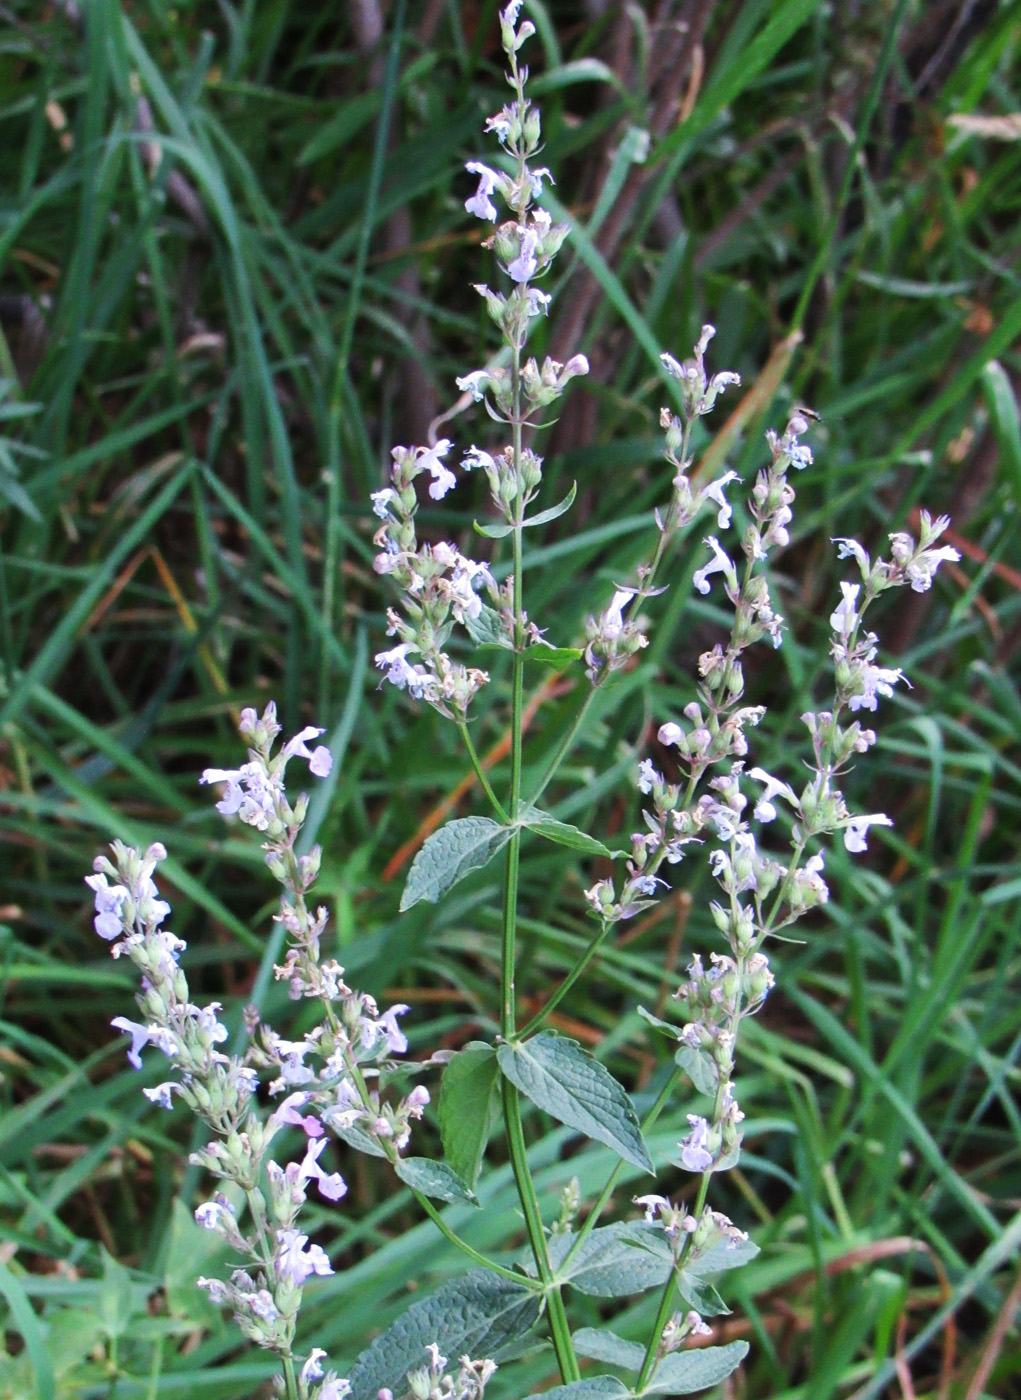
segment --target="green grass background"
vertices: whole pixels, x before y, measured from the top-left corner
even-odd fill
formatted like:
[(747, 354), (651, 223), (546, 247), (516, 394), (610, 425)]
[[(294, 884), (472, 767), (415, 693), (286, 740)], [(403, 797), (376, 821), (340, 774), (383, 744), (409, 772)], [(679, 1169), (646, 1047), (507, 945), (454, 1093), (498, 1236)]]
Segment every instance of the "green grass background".
[[(375, 683), (388, 597), (371, 571), (369, 492), (379, 486), (391, 444), (416, 442), (458, 401), (453, 377), (482, 365), (494, 346), (471, 283), (498, 277), (462, 202), (474, 189), (462, 163), (495, 156), (481, 121), (504, 101), (493, 0), (374, 0), (335, 6), (296, 0), (49, 0), (5, 6), (0, 34), (0, 999), (0, 1308), (6, 1308), (0, 1397), (253, 1397), (271, 1371), (192, 1286), (218, 1263), (189, 1216), (204, 1187), (187, 1162), (190, 1122), (152, 1107), (109, 1021), (131, 1011), (132, 979), (95, 939), (82, 876), (111, 837), (167, 843), (169, 892), (193, 987), (225, 1001), (232, 1026), (249, 999), (292, 1031), (300, 1024), (272, 981), (271, 896), (256, 843), (221, 822), (195, 780), (202, 766), (237, 759), (236, 709), (277, 697), (286, 725), (325, 724), (338, 762), (311, 809), (340, 958), (356, 986), (409, 1003), (413, 1055), (494, 1030), (499, 878), (488, 870), (442, 902), (397, 916), (401, 882), (383, 867), (467, 770), (451, 727)], [(830, 694), (825, 628), (842, 573), (829, 537), (853, 533), (875, 550), (921, 506), (950, 514), (962, 560), (926, 595), (899, 596), (876, 611), (885, 664), (903, 665), (912, 683), (879, 711), (880, 746), (847, 781), (855, 804), (896, 818), (859, 860), (832, 853), (830, 905), (773, 952), (779, 987), (741, 1046), (747, 1154), (712, 1199), (753, 1233), (763, 1253), (733, 1280), (719, 1334), (753, 1344), (730, 1394), (807, 1400), (923, 1394), (962, 1400), (1020, 1395), (1021, 1118), (1018, 1113), (1021, 712), (1017, 659), (1021, 622), (1018, 222), (1021, 152), (1016, 125), (971, 130), (950, 120), (1018, 111), (1017, 5), (936, 0), (650, 0), (631, 6), (553, 0), (525, 6), (539, 29), (529, 51), (558, 202), (576, 231), (556, 270), (535, 352), (592, 359), (547, 441), (547, 505), (578, 481), (575, 512), (530, 542), (526, 607), (564, 645), (649, 547), (649, 511), (668, 491), (657, 416), (668, 395), (657, 353), (687, 354), (704, 319), (719, 327), (710, 360), (745, 379), (708, 422), (746, 482), (765, 459), (761, 432), (800, 402), (822, 414), (776, 582), (792, 634), (747, 665), (749, 702), (770, 705), (751, 760), (795, 778), (805, 751), (799, 712)], [(728, 625), (718, 597), (691, 595), (697, 534), (674, 555), (647, 653), (595, 711), (553, 797), (557, 814), (600, 835), (635, 823), (634, 767), (660, 724), (691, 699), (694, 660)], [(338, 1273), (309, 1291), (302, 1332), (344, 1371), (381, 1324), (461, 1266), (371, 1161), (337, 1157), (352, 1189), (340, 1207), (308, 1209)], [(714, 948), (706, 871), (690, 860), (658, 919), (627, 926), (559, 1019), (649, 1102), (664, 1058), (633, 1009), (664, 1004), (692, 950)], [(522, 991), (527, 1002), (560, 976), (588, 935), (581, 894), (593, 871), (569, 851), (531, 844), (523, 867)], [(609, 1157), (534, 1118), (527, 1124), (546, 1218), (570, 1176), (597, 1191)], [(486, 1213), (450, 1217), (480, 1247), (512, 1251), (522, 1231), (500, 1141), (479, 1186)], [(468, 545), (485, 503), (474, 479), (420, 517), (424, 528)], [(535, 718), (530, 761), (541, 762), (575, 711), (584, 682), (567, 674)], [(548, 1350), (500, 1374), (493, 1400), (553, 1383)], [(440, 430), (463, 446), (496, 442), (486, 416), (462, 405)], [(476, 728), (481, 751), (501, 738), (507, 677), (494, 667), (495, 706)], [(616, 1331), (641, 1338), (655, 1303), (647, 1298), (616, 1312)], [(662, 1162), (692, 1105), (679, 1099), (652, 1139)], [(777, 345), (803, 332), (782, 373), (762, 373)], [(610, 1316), (591, 1299), (577, 1299), (577, 1326)]]

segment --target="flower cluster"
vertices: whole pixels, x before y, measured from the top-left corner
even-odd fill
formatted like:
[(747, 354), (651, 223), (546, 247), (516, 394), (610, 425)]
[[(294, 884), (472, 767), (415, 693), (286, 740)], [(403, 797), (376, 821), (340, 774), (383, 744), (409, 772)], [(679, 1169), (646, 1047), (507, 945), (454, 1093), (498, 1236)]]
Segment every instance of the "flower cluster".
[(428, 1365), (407, 1373), (407, 1390), (396, 1398), (392, 1390), (383, 1387), (378, 1393), (378, 1400), (482, 1400), (486, 1386), (498, 1367), (492, 1360), (473, 1361), (467, 1356), (461, 1356), (457, 1374), (447, 1371), (448, 1361), (440, 1352), (439, 1345), (434, 1343), (425, 1348), (429, 1358)]
[(373, 539), (379, 551), (373, 564), (377, 573), (390, 576), (402, 591), (404, 616), (391, 609), (388, 613), (388, 633), (399, 638), (397, 646), (377, 654), (375, 661), (389, 682), (434, 706), (442, 713), (463, 720), (473, 698), (488, 679), (485, 672), (453, 660), (445, 650), (455, 622), (468, 627), (480, 615), (483, 606), (479, 591), (486, 587), (495, 595), (497, 587), (487, 567), (464, 556), (451, 543), (418, 544), (414, 520), (418, 505), (414, 481), (426, 470), (434, 476), (429, 492), (437, 500), (454, 484), (455, 476), (440, 461), (452, 445), (445, 439), (431, 449), (397, 447), (393, 451), (392, 485), (373, 494), (374, 512), (383, 522)]
[[(130, 1037), (129, 1061), (140, 1070), (142, 1048), (152, 1044), (171, 1061), (175, 1077), (143, 1093), (169, 1110), (175, 1093), (212, 1129), (213, 1139), (193, 1156), (222, 1186), (194, 1212), (199, 1225), (218, 1234), (244, 1262), (225, 1279), (200, 1278), (213, 1302), (230, 1307), (244, 1336), (290, 1361), (303, 1286), (312, 1277), (333, 1273), (327, 1253), (300, 1229), (299, 1214), (312, 1184), (321, 1198), (336, 1202), (347, 1192), (343, 1176), (322, 1164), (330, 1143), (327, 1128), (361, 1150), (396, 1161), (430, 1097), (422, 1085), (392, 1103), (369, 1083), (397, 1070), (393, 1059), (408, 1048), (397, 1018), (409, 1008), (397, 1005), (381, 1012), (372, 998), (346, 987), (339, 963), (321, 959), (321, 939), (328, 919), (325, 907), (310, 909), (305, 899), (320, 870), (321, 849), (299, 854), (296, 847), (309, 804), (305, 794), (292, 803), (285, 789), (286, 767), (293, 758), (304, 758), (314, 776), (327, 776), (333, 763), (327, 746), (308, 747), (324, 731), (309, 726), (274, 751), (281, 730), (272, 702), (260, 718), (253, 709), (243, 710), (239, 729), (249, 744), (248, 761), (236, 769), (206, 769), (200, 781), (225, 785), (217, 809), (261, 832), (267, 867), (284, 889), (277, 918), (288, 934), (287, 952), (275, 975), (287, 982), (292, 998), (318, 998), (325, 1011), (323, 1022), (298, 1041), (286, 1041), (249, 1011), (246, 1029), (259, 1035), (242, 1058), (220, 1050), (229, 1033), (219, 1018), (220, 1004), (193, 1005), (179, 957), (187, 945), (164, 927), (171, 907), (160, 895), (153, 875), (168, 853), (158, 842), (141, 853), (116, 841), (86, 881), (95, 896), (95, 931), (109, 943), (114, 957), (128, 956), (142, 975), (139, 1022), (118, 1016), (112, 1024)], [(302, 1367), (301, 1400), (341, 1400), (348, 1383), (323, 1371), (320, 1349)], [(264, 1120), (254, 1101), (262, 1071), (273, 1073), (268, 1093), (286, 1097)], [(304, 1138), (300, 1154), (281, 1165), (277, 1143), (285, 1132), (296, 1128)], [(237, 1218), (237, 1203), (245, 1199), (251, 1224), (244, 1230)]]
[[(660, 357), (668, 376), (680, 382), (684, 416), (678, 417), (665, 407), (659, 417), (666, 436), (665, 457), (674, 470), (671, 498), (665, 510), (655, 512), (659, 535), (653, 559), (638, 568), (636, 586), (617, 588), (607, 610), (587, 620), (585, 657), (589, 679), (595, 686), (626, 665), (647, 642), (638, 614), (642, 603), (656, 592), (653, 581), (668, 546), (679, 531), (693, 522), (706, 505), (716, 511), (718, 528), (725, 529), (730, 525), (733, 510), (726, 497), (726, 487), (738, 477), (732, 470), (694, 490), (689, 476), (693, 463), (689, 454), (691, 431), (697, 419), (710, 413), (718, 397), (728, 385), (740, 385), (740, 375), (725, 370), (707, 378), (704, 355), (716, 329), (706, 323), (691, 359), (681, 364), (667, 353)], [(716, 569), (727, 566), (734, 591), (738, 589), (733, 567), (720, 550), (716, 559), (696, 575), (695, 583), (701, 592), (708, 592), (707, 576)]]
[[(536, 203), (552, 177), (548, 169), (530, 164), (541, 145), (540, 115), (525, 96), (526, 69), (518, 67), (517, 50), (534, 29), (529, 21), (518, 23), (518, 3), (502, 11), (501, 22), (515, 99), (486, 122), (515, 166), (510, 172), (471, 160), (466, 170), (478, 179), (477, 191), (465, 201), (465, 210), (486, 222), (497, 223), (500, 201), (510, 213), (487, 241), (510, 285), (505, 292), (479, 283), (476, 288), (513, 359), (510, 366), (498, 360), (457, 378), (457, 387), (477, 403), (484, 403), (492, 419), (510, 424), (515, 440), (500, 450), (486, 451), (473, 444), (460, 460), (463, 471), (484, 471), (495, 507), (508, 524), (482, 530), (495, 536), (521, 529), (542, 482), (542, 458), (521, 442), (521, 430), (562, 395), (570, 380), (589, 371), (585, 355), (575, 354), (565, 362), (521, 357), (535, 319), (547, 313), (550, 297), (531, 282), (546, 274), (569, 232)], [(542, 639), (515, 601), (514, 576), (499, 590), (487, 565), (465, 558), (452, 543), (419, 544), (413, 520), (417, 509), (416, 478), (430, 472), (429, 495), (440, 501), (455, 484), (455, 475), (444, 462), (454, 444), (447, 438), (430, 447), (394, 448), (390, 484), (373, 493), (373, 509), (383, 522), (376, 534), (375, 571), (390, 577), (402, 592), (402, 612), (388, 611), (388, 632), (398, 644), (375, 655), (385, 679), (463, 724), (471, 701), (489, 678), (485, 672), (452, 659), (445, 650), (455, 622), (464, 626), (475, 641), (492, 641), (519, 650)], [(492, 607), (482, 602), (486, 590)]]

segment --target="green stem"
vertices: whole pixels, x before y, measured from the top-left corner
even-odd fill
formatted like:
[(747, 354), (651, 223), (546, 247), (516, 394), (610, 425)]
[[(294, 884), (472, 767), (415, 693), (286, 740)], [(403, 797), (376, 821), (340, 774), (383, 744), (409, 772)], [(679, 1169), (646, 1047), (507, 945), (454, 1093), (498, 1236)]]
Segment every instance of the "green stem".
[[(652, 1335), (641, 1370), (635, 1385), (635, 1392), (640, 1394), (644, 1388), (658, 1359), (658, 1352), (664, 1329), (670, 1317), (674, 1305), (677, 1271), (682, 1268), (691, 1246), (693, 1235), (686, 1235), (676, 1262), (664, 1287)], [(711, 1172), (705, 1172), (702, 1176), (695, 1205), (691, 1213), (696, 1219), (700, 1219), (708, 1192)]]
[(525, 1220), (526, 1229), (546, 1300), (552, 1340), (563, 1381), (567, 1384), (581, 1377), (574, 1350), (562, 1294), (551, 1267), (537, 1199), (527, 1161), (527, 1152), (521, 1121), (518, 1090), (504, 1077), (501, 1082), (504, 1113), (511, 1161)]
[(541, 1009), (518, 1033), (520, 1039), (525, 1039), (536, 1031), (544, 1022), (584, 972), (601, 947), (613, 925), (605, 921), (591, 940), (580, 960), (566, 976)]
[(473, 743), (467, 724), (463, 721), (457, 721), (457, 727), (465, 746), (475, 773), (493, 808), (503, 823), (509, 823), (508, 815), (496, 795), (488, 779)]
[(414, 1197), (420, 1206), (446, 1238), (478, 1265), (514, 1283), (528, 1287), (540, 1287), (517, 1271), (511, 1270), (497, 1263), (472, 1247), (452, 1230), (429, 1199), (414, 1188), (410, 1188)]
[(289, 1356), (282, 1357), (287, 1400), (298, 1400), (299, 1395), (295, 1373), (292, 1358)]
[[(517, 1283), (526, 1282), (519, 1273), (513, 1272), (482, 1254), (460, 1237), (443, 1219), (441, 1214), (427, 1197), (413, 1187), (409, 1187), (416, 1201), (445, 1237), (458, 1249), (477, 1264)], [(347, 1068), (358, 1090), (364, 1107), (368, 1109), (373, 1107), (367, 1084), (360, 1068), (352, 1059), (347, 1058)], [(400, 1153), (392, 1142), (377, 1137), (377, 1142), (392, 1167), (400, 1160)], [(336, 1029), (336, 1025), (331, 1006), (325, 1005)]]
[(557, 773), (563, 761), (571, 749), (578, 734), (599, 687), (598, 681), (589, 691), (568, 731), (564, 735), (539, 784), (528, 800), (528, 806), (534, 806)]

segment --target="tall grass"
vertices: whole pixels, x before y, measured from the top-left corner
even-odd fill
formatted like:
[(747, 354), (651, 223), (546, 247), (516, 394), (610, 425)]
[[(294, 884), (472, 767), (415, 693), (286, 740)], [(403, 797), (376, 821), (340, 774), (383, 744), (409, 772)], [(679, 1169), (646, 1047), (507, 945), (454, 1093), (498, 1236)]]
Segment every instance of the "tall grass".
[[(275, 694), (290, 729), (314, 712), (337, 758), (310, 816), (344, 964), (362, 987), (410, 1002), (412, 1047), (458, 1046), (494, 1019), (499, 930), (491, 876), (398, 920), (399, 876), (439, 803), (460, 799), (466, 768), (436, 717), (378, 692), (365, 660), (385, 627), (371, 568), (369, 500), (392, 442), (422, 441), (432, 418), (462, 431), (453, 375), (488, 331), (466, 283), (478, 265), (460, 170), (500, 83), (493, 2), (332, 6), (92, 1), (13, 6), (0, 39), (0, 657), (0, 977), (0, 1292), (6, 1307), (0, 1397), (246, 1397), (271, 1373), (192, 1287), (209, 1244), (185, 1208), (198, 1189), (184, 1121), (148, 1107), (109, 1027), (132, 983), (96, 946), (81, 878), (98, 843), (173, 837), (172, 904), (197, 977), (237, 1025), (248, 1000), (284, 1021), (258, 850), (224, 835), (193, 774), (235, 751), (231, 714)], [(533, 546), (534, 611), (584, 622), (591, 585), (625, 575), (659, 494), (658, 351), (682, 353), (703, 319), (718, 325), (717, 358), (745, 377), (719, 449), (746, 479), (759, 463), (765, 416), (802, 401), (822, 415), (786, 568), (789, 682), (754, 696), (770, 706), (772, 750), (800, 744), (799, 702), (825, 669), (825, 603), (835, 590), (830, 535), (880, 542), (924, 504), (950, 514), (963, 565), (876, 624), (916, 687), (890, 702), (869, 798), (897, 819), (864, 864), (831, 869), (832, 903), (783, 958), (782, 993), (749, 1029), (743, 1099), (755, 1136), (733, 1181), (763, 1252), (741, 1275), (740, 1326), (754, 1335), (738, 1393), (750, 1397), (933, 1395), (961, 1400), (1020, 1395), (1021, 1120), (1019, 1116), (1021, 599), (1017, 215), (1021, 142), (947, 119), (1011, 114), (1018, 89), (1017, 9), (1009, 4), (723, 0), (630, 7), (530, 3), (540, 35), (533, 82), (573, 239), (545, 349), (585, 349), (594, 368), (554, 431), (547, 474), (580, 485), (577, 530)], [(338, 1267), (302, 1311), (311, 1336), (342, 1365), (408, 1302), (443, 1279), (455, 1262), (412, 1204), (351, 1163), (345, 1206), (322, 1212)], [(619, 785), (649, 724), (684, 707), (693, 661), (722, 616), (682, 584), (693, 565), (682, 555), (648, 652), (586, 723), (582, 756), (554, 792), (557, 815), (626, 825), (635, 815)], [(554, 1017), (648, 1097), (659, 1051), (627, 1007), (660, 1003), (709, 927), (697, 887), (604, 953), (599, 977)], [(536, 1002), (585, 940), (577, 858), (549, 847), (524, 852), (523, 992)], [(510, 1260), (522, 1235), (511, 1174), (499, 1164), (481, 1178), (487, 1236), (460, 1206), (449, 1210), (465, 1238)], [(564, 1155), (563, 1137), (535, 1135), (539, 1190), (602, 1184), (602, 1148)], [(575, 707), (567, 685), (534, 677), (535, 730), (551, 751)], [(418, 519), (466, 539), (479, 506), (463, 495)], [(614, 1318), (622, 1336), (649, 1330), (648, 1299)], [(676, 1143), (687, 1106), (676, 1105), (651, 1145)], [(555, 1369), (547, 1354), (519, 1372), (538, 1390)], [(475, 738), (482, 754), (503, 740), (497, 724)]]

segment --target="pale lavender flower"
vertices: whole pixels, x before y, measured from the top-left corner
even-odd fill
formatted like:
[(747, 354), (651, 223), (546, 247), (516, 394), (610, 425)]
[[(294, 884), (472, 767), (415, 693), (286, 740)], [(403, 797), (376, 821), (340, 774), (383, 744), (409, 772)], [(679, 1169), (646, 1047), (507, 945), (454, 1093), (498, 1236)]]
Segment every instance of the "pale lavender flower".
[(275, 1261), (278, 1275), (299, 1288), (312, 1273), (321, 1276), (331, 1275), (333, 1270), (328, 1257), (320, 1246), (314, 1244), (305, 1248), (309, 1237), (295, 1229), (279, 1229), (276, 1233), (278, 1244)]
[(851, 584), (841, 580), (842, 600), (839, 606), (830, 616), (829, 621), (831, 628), (842, 637), (849, 637), (858, 624), (859, 616), (856, 610), (857, 600), (860, 590), (860, 585)]
[(407, 1049), (407, 1040), (397, 1023), (396, 1017), (407, 1013), (411, 1008), (406, 1004), (396, 1004), (385, 1011), (376, 1024), (378, 1030), (382, 1032), (389, 1054), (403, 1054)]
[(121, 935), (124, 930), (121, 915), (121, 909), (124, 902), (129, 896), (129, 891), (122, 885), (108, 885), (106, 874), (99, 873), (85, 877), (85, 883), (94, 891), (96, 915), (94, 925), (97, 934), (107, 941), (111, 941)]
[[(315, 1400), (343, 1400), (352, 1392), (349, 1379), (332, 1376), (326, 1380), (316, 1393)], [(381, 1390), (380, 1395), (384, 1394)]]
[(507, 266), (507, 272), (514, 281), (520, 284), (528, 281), (534, 276), (537, 269), (537, 263), (535, 255), (538, 243), (538, 235), (532, 227), (522, 230), (519, 255)]
[(306, 1384), (310, 1381), (323, 1379), (323, 1369), (319, 1361), (328, 1355), (324, 1349), (315, 1347), (301, 1368), (300, 1377), (301, 1381)]
[(209, 1295), (210, 1302), (217, 1306), (225, 1306), (230, 1300), (230, 1293), (227, 1285), (218, 1279), (199, 1276), (196, 1281), (197, 1286), (206, 1289)]
[(227, 1198), (222, 1196), (201, 1204), (194, 1210), (194, 1217), (196, 1221), (203, 1229), (212, 1230), (218, 1229), (225, 1218), (234, 1223), (234, 1211)]
[(111, 1026), (131, 1036), (131, 1045), (127, 1053), (129, 1061), (136, 1069), (141, 1070), (142, 1064), (139, 1051), (154, 1039), (152, 1028), (130, 1021), (127, 1017), (115, 1017), (111, 1022)]
[(844, 843), (847, 850), (853, 853), (861, 853), (867, 849), (867, 831), (872, 826), (893, 826), (892, 820), (883, 813), (853, 818), (844, 826)]
[(475, 195), (465, 202), (465, 210), (484, 220), (495, 222), (498, 210), (489, 198), (502, 179), (499, 174), (480, 162), (472, 161), (465, 166), (468, 173), (479, 175), (479, 185)]
[(796, 810), (799, 806), (799, 799), (789, 785), (773, 777), (760, 767), (749, 770), (749, 776), (763, 784), (765, 789), (754, 808), (754, 815), (759, 821), (768, 822), (774, 820), (777, 814), (774, 802), (775, 796), (782, 795)]
[(307, 748), (306, 740), (317, 737), (326, 731), (322, 728), (310, 726), (303, 729), (283, 746), (280, 755), (286, 759), (298, 756), (308, 761), (310, 769), (314, 776), (323, 777), (328, 775), (332, 767), (332, 756), (326, 745), (318, 745), (312, 752)]
[(418, 649), (411, 643), (402, 643), (390, 650), (377, 653), (374, 658), (376, 667), (386, 672), (383, 679), (403, 690), (407, 684), (413, 686), (426, 677), (422, 668), (410, 666), (406, 660), (408, 653)]
[(867, 578), (871, 570), (871, 562), (868, 554), (857, 540), (847, 537), (836, 537), (830, 541), (838, 545), (838, 558), (854, 557), (860, 569), (863, 579)]
[(681, 1163), (690, 1172), (700, 1173), (708, 1169), (713, 1164), (713, 1157), (707, 1149), (709, 1125), (705, 1118), (697, 1115), (688, 1114), (688, 1121), (693, 1131), (681, 1142)]
[(300, 1165), (299, 1178), (303, 1183), (311, 1179), (316, 1179), (320, 1194), (326, 1198), (335, 1201), (340, 1199), (347, 1193), (347, 1186), (341, 1175), (337, 1172), (328, 1174), (319, 1166), (318, 1159), (326, 1148), (329, 1140), (325, 1136), (308, 1140), (305, 1158)]
[(545, 167), (540, 167), (529, 171), (531, 187), (531, 191), (533, 199), (537, 199), (541, 196), (544, 177), (551, 185), (556, 183), (549, 169)]

